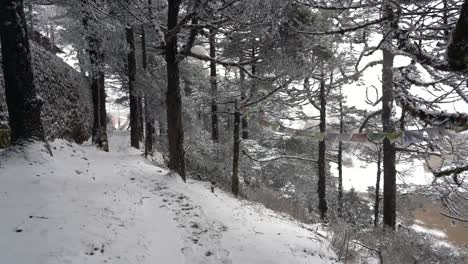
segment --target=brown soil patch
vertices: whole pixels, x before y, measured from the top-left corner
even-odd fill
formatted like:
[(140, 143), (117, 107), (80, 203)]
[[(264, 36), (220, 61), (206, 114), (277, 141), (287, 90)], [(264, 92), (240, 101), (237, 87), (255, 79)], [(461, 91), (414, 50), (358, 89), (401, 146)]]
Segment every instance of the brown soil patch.
[(435, 202), (428, 202), (422, 208), (415, 210), (415, 218), (418, 220), (423, 222), (425, 224), (417, 224), (428, 228), (441, 230), (445, 232), (447, 236), (447, 240), (453, 244), (468, 251), (468, 223), (450, 219), (440, 214), (443, 213), (448, 213), (442, 207), (441, 205)]

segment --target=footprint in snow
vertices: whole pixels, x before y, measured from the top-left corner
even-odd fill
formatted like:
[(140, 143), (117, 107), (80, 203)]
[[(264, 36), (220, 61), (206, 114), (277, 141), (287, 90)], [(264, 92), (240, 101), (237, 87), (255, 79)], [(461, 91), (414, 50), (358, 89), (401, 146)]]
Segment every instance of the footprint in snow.
[(185, 246), (181, 249), (185, 257), (191, 260), (191, 263), (224, 263), (228, 264), (233, 262), (229, 259), (230, 252), (221, 246), (221, 240), (223, 232), (227, 231), (227, 227), (218, 221), (214, 221), (204, 214), (200, 206), (193, 203), (191, 199), (184, 195), (166, 191), (161, 193), (160, 197), (165, 206), (169, 208), (175, 216), (173, 220), (177, 223), (177, 227), (182, 229), (185, 239)]

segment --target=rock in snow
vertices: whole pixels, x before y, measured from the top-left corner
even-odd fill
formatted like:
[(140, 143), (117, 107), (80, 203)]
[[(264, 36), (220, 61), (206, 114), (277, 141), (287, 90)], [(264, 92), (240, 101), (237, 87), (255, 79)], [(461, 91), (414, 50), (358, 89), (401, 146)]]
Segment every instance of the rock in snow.
[(141, 157), (141, 153), (128, 147), (129, 136), (124, 132), (115, 132), (110, 141), (111, 153), (100, 152), (93, 146), (80, 146), (58, 139), (51, 144), (55, 157), (48, 156), (42, 143), (35, 143), (22, 149), (14, 148), (0, 152), (0, 210), (2, 217), (0, 224), (0, 263), (30, 264), (97, 263), (129, 264), (158, 263), (314, 263), (337, 263), (335, 253), (330, 249), (329, 242), (320, 235), (302, 227), (296, 222), (267, 209), (261, 205), (239, 200), (217, 189), (214, 194), (210, 190), (210, 184), (191, 180), (184, 184), (177, 176), (157, 167)]

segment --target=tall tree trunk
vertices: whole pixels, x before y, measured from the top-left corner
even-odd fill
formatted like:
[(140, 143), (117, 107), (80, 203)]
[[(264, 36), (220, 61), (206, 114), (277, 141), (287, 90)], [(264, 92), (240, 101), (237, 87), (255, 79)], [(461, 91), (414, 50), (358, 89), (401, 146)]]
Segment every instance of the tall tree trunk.
[(233, 145), (233, 157), (232, 172), (232, 176), (231, 185), (232, 193), (237, 196), (239, 193), (239, 174), (240, 152), (240, 129), (241, 115), (237, 100), (235, 101), (234, 112), (234, 122)]
[[(245, 111), (243, 111), (242, 118), (242, 138), (244, 139), (248, 139), (249, 137), (249, 122), (247, 117)], [(251, 60), (254, 60), (256, 56), (255, 49), (256, 51), (255, 44), (255, 39), (253, 39), (250, 57)], [(255, 93), (256, 91), (256, 85), (255, 81), (252, 77), (251, 80), (251, 89), (250, 93)], [(251, 69), (252, 75), (256, 75), (256, 64), (252, 62)], [(242, 100), (246, 100), (246, 89), (247, 88), (243, 87), (242, 92)]]
[[(154, 125), (154, 121), (150, 113), (149, 107), (150, 103), (150, 98), (147, 93), (145, 93), (144, 100), (144, 108), (146, 121), (145, 124), (145, 157), (153, 153), (153, 143)], [(142, 32), (141, 37), (142, 44), (141, 49), (142, 47), (142, 65), (145, 73), (147, 69), (147, 60), (146, 37), (146, 32), (143, 24), (141, 28)], [(148, 5), (151, 6), (151, 0), (149, 0)]]
[[(150, 96), (145, 95), (145, 102), (146, 130), (145, 143), (146, 141), (145, 148), (145, 155), (147, 156), (148, 154), (153, 155), (153, 144), (154, 144), (153, 140), (155, 132), (155, 121), (154, 116), (149, 112), (151, 112), (149, 108), (152, 101)], [(143, 64), (145, 71), (147, 68), (147, 60), (146, 37), (146, 32), (143, 24), (142, 29), (142, 44), (143, 60)], [(152, 4), (152, 0), (148, 0), (148, 17), (151, 22), (154, 18), (153, 15)]]
[[(212, 134), (211, 132), (213, 142), (218, 142), (219, 138), (218, 117), (218, 106), (216, 101), (217, 95), (217, 75), (216, 64), (214, 61), (210, 61), (210, 71), (211, 93), (211, 122)], [(212, 58), (216, 58), (216, 54), (215, 37), (216, 31), (213, 29), (211, 27), (209, 32), (210, 56)]]
[[(320, 212), (320, 218), (325, 221), (328, 208), (326, 200), (326, 151), (325, 138), (319, 142), (318, 170), (318, 193), (319, 203), (318, 207)], [(322, 69), (322, 74), (320, 82), (320, 125), (319, 123), (320, 132), (324, 134), (326, 129), (326, 96), (324, 75)]]
[(30, 49), (28, 39), (27, 27), (22, 0), (4, 0), (0, 2), (0, 32), (2, 56), (2, 61), (5, 85), (5, 93), (8, 107), (11, 135), (11, 139), (13, 143), (23, 140), (38, 139), (45, 140), (45, 136), (41, 118), (41, 110), (43, 102), (38, 95), (34, 82)]
[[(241, 99), (242, 103), (246, 98), (246, 93), (245, 76), (245, 72), (241, 69), (239, 69), (240, 79)], [(241, 118), (242, 128), (242, 139), (248, 139), (249, 134), (248, 131), (248, 122), (245, 116), (245, 114), (241, 113), (242, 114)]]
[(105, 74), (102, 70), (98, 72), (99, 78), (99, 84), (98, 88), (99, 92), (99, 106), (100, 124), (99, 147), (102, 149), (107, 152), (109, 151), (108, 139), (107, 134), (107, 121), (106, 102), (105, 81)]
[(105, 128), (106, 113), (105, 104), (104, 74), (102, 68), (102, 63), (104, 59), (104, 55), (101, 50), (101, 41), (98, 39), (96, 29), (92, 28), (95, 25), (89, 25), (93, 22), (93, 17), (90, 13), (90, 9), (89, 2), (85, 0), (81, 0), (82, 10), (82, 21), (86, 34), (87, 50), (90, 58), (91, 70), (90, 68), (91, 82), (91, 89), (93, 108), (93, 124), (92, 139), (93, 143), (98, 145), (103, 150), (108, 151), (107, 132)]
[[(91, 73), (91, 90), (92, 94), (93, 112), (93, 119), (94, 117), (93, 123), (92, 140), (94, 144), (100, 145), (100, 131), (101, 127), (100, 102), (100, 94), (99, 81), (99, 77), (96, 70), (92, 68)], [(91, 50), (91, 46), (89, 51), (91, 59), (91, 67), (96, 67), (96, 52)]]
[(448, 63), (452, 70), (458, 71), (462, 72), (468, 70), (468, 0), (464, 0), (460, 10), (460, 15), (455, 27), (451, 32), (450, 36), (450, 40), (447, 47), (447, 57)]
[[(248, 139), (249, 137), (249, 123), (245, 111), (243, 111), (242, 114), (242, 139)], [(247, 90), (244, 83), (242, 86), (242, 90), (241, 99), (244, 100), (246, 99), (246, 92)], [(252, 74), (255, 75), (256, 73), (256, 68), (255, 64), (252, 64)], [(241, 78), (244, 79), (245, 79), (245, 73), (241, 71)], [(252, 78), (252, 93), (254, 90), (254, 81)], [(252, 54), (253, 52), (252, 56), (255, 56), (255, 52), (254, 54), (255, 49), (253, 47)]]
[[(394, 144), (386, 137), (383, 142), (383, 167), (384, 173), (383, 208), (383, 218), (384, 226), (394, 229), (396, 222), (396, 153)], [(395, 131), (394, 124), (392, 120), (392, 112), (394, 96), (393, 93), (393, 67), (394, 55), (391, 46), (391, 38), (390, 36), (382, 46), (383, 57), (382, 80), (382, 119), (383, 131), (388, 133)], [(384, 3), (384, 16), (395, 17), (391, 1), (389, 0)], [(383, 27), (386, 32), (390, 32), (395, 25), (388, 23)], [(395, 23), (394, 19), (390, 19), (391, 23)]]
[(135, 85), (136, 75), (136, 65), (135, 44), (133, 28), (127, 24), (126, 31), (126, 37), (130, 50), (127, 55), (128, 59), (127, 63), (128, 71), (129, 90), (130, 106), (130, 120), (131, 134), (130, 138), (132, 147), (139, 149), (140, 135), (140, 116), (139, 97), (138, 97)]
[(140, 93), (137, 98), (138, 104), (138, 110), (139, 128), (139, 139), (142, 143), (144, 140), (144, 125), (145, 123), (144, 118), (145, 120), (144, 111), (143, 98)]
[[(247, 139), (249, 138), (248, 121), (246, 114), (246, 112), (244, 109), (242, 116), (242, 139)], [(246, 109), (248, 108), (243, 108)]]
[(145, 95), (145, 115), (146, 119), (145, 128), (145, 158), (149, 155), (153, 155), (153, 146), (154, 126), (154, 122), (153, 118), (150, 113), (149, 106), (149, 96)]
[(184, 141), (184, 132), (182, 118), (182, 106), (179, 73), (179, 65), (177, 57), (177, 42), (178, 44), (177, 34), (171, 32), (178, 24), (178, 18), (180, 7), (180, 0), (168, 0), (168, 33), (166, 35), (166, 55), (167, 77), (166, 108), (169, 149), (170, 158), (169, 163), (169, 168), (179, 173), (183, 180), (186, 181)]
[(382, 150), (380, 146), (379, 146), (378, 150), (377, 165), (377, 172), (376, 179), (375, 192), (374, 211), (374, 227), (377, 227), (379, 220), (379, 207), (381, 198), (380, 197), (380, 190), (381, 170), (381, 162)]
[[(146, 102), (144, 102), (144, 97), (145, 97), (141, 91), (138, 95), (139, 123), (139, 125), (140, 141), (145, 142), (145, 152), (146, 150), (145, 129), (145, 124), (146, 124), (145, 120), (146, 116), (146, 105), (145, 107)], [(146, 71), (147, 64), (146, 59), (146, 47), (145, 38), (146, 38), (145, 34), (144, 25), (141, 26), (142, 34), (142, 45), (141, 43), (142, 51), (142, 65), (144, 70)]]
[[(341, 140), (339, 141), (338, 150), (338, 155), (337, 159), (338, 159), (337, 163), (338, 169), (338, 214), (341, 218), (343, 210), (343, 166), (342, 162), (343, 144)], [(340, 100), (339, 104), (340, 116), (340, 136), (344, 131), (344, 122), (343, 117), (344, 119), (343, 110), (343, 105), (342, 101), (343, 101), (341, 86), (340, 88)]]
[(449, 41), (450, 35), (450, 27), (448, 22), (449, 18), (448, 11), (448, 0), (443, 0), (443, 14), (444, 36), (445, 37), (447, 42)]

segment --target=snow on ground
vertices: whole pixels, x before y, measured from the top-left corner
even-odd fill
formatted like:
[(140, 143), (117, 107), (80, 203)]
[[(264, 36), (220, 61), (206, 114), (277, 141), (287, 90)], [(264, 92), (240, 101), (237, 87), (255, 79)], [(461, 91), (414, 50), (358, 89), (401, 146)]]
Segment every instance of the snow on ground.
[(436, 237), (442, 238), (446, 238), (447, 236), (444, 231), (439, 230), (435, 229), (431, 229), (417, 224), (414, 224), (410, 227), (417, 232), (422, 233), (429, 234)]
[[(348, 158), (352, 158), (352, 166), (343, 166), (343, 188), (346, 190), (353, 188), (357, 191), (362, 192), (367, 192), (369, 186), (375, 186), (376, 180), (376, 175), (377, 167), (376, 163), (367, 163), (353, 156), (347, 154), (343, 154)], [(403, 163), (397, 164), (397, 170), (401, 171), (405, 171), (408, 176), (404, 178), (398, 177), (397, 180), (397, 184), (428, 185), (433, 181), (434, 177), (431, 173), (425, 171), (424, 166), (424, 162), (416, 160), (412, 163)], [(331, 167), (330, 171), (333, 177), (338, 177), (337, 164), (335, 163), (330, 163)], [(382, 187), (383, 176), (382, 174), (381, 185)]]
[(236, 199), (216, 189), (213, 195), (208, 184), (191, 180), (185, 184), (177, 177), (143, 159), (138, 151), (128, 148), (128, 133), (117, 132), (110, 138), (111, 153), (104, 153), (91, 146), (78, 146), (59, 139), (52, 143), (54, 157), (47, 156), (42, 143), (35, 143), (22, 150), (16, 148), (0, 153), (0, 209), (2, 216), (0, 227), (0, 263), (28, 264), (33, 263), (61, 264), (66, 263), (120, 263), (124, 264), (167, 263), (336, 263), (336, 255), (330, 250), (328, 241), (317, 232), (311, 231), (311, 225), (306, 229), (297, 223), (260, 205)]

